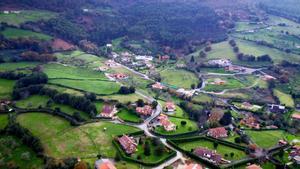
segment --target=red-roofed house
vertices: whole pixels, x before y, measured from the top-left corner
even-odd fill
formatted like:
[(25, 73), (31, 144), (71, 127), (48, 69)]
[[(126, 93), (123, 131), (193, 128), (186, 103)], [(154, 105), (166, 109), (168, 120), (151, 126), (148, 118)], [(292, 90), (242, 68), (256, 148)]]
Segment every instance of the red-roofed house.
[(102, 117), (112, 118), (117, 112), (117, 110), (115, 106), (116, 105), (113, 105), (105, 104), (103, 107), (101, 114)]
[(161, 90), (165, 88), (161, 83), (157, 82), (153, 84), (152, 85), (153, 90), (154, 89), (158, 89)]
[(247, 166), (246, 169), (263, 169), (261, 167), (255, 164), (254, 164)]
[(172, 102), (166, 102), (165, 106), (165, 110), (168, 112), (172, 112), (176, 111), (176, 105)]
[(201, 148), (197, 148), (192, 152), (196, 155), (202, 158), (204, 158), (213, 162), (217, 164), (221, 163), (222, 159), (222, 156), (214, 151), (204, 148), (203, 148), (199, 147)]
[(130, 137), (126, 135), (121, 136), (123, 137), (118, 138), (118, 140), (121, 145), (123, 149), (127, 154), (131, 154), (135, 152), (137, 148), (137, 144), (134, 139), (133, 137)]
[(295, 112), (292, 116), (293, 119), (300, 120), (300, 114), (296, 113)]
[(176, 129), (176, 125), (169, 120), (168, 118), (169, 117), (163, 114), (161, 114), (158, 118), (160, 124), (163, 126), (166, 131), (175, 131)]
[(121, 73), (116, 73), (108, 75), (112, 78), (121, 80), (124, 79), (128, 78), (129, 77), (125, 74)]
[(192, 163), (187, 165), (183, 168), (186, 169), (203, 169), (203, 167), (201, 165)]
[(166, 55), (162, 55), (164, 56), (159, 56), (159, 60), (162, 61), (166, 61), (170, 59), (170, 56)]
[(110, 160), (106, 159), (102, 159), (97, 161), (96, 161), (95, 165), (95, 169), (116, 169), (116, 168), (112, 162)]
[(260, 129), (260, 125), (255, 117), (249, 115), (249, 116), (246, 117), (241, 120), (240, 123), (242, 125), (244, 125), (250, 128)]
[(136, 112), (141, 115), (145, 116), (149, 116), (152, 115), (152, 111), (153, 111), (152, 107), (148, 105), (143, 106), (145, 107), (136, 107)]
[(227, 130), (223, 127), (217, 127), (219, 128), (215, 128), (209, 129), (209, 130), (207, 134), (209, 136), (216, 138), (224, 138), (228, 136), (227, 134)]

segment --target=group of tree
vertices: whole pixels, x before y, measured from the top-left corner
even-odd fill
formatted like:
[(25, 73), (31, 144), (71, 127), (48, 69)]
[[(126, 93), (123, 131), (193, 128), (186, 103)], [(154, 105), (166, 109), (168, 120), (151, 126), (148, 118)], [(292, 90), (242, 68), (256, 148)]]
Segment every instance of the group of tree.
[(9, 121), (7, 126), (5, 130), (6, 133), (17, 137), (21, 139), (22, 143), (26, 145), (32, 149), (33, 151), (39, 155), (43, 155), (44, 151), (44, 149), (39, 139), (39, 138), (33, 136), (29, 130), (24, 128), (16, 122), (16, 116), (12, 114), (10, 114), (9, 117)]
[(121, 86), (118, 92), (118, 93), (123, 94), (130, 94), (135, 93), (135, 88), (132, 86), (129, 87), (125, 86)]
[(20, 56), (21, 60), (26, 61), (34, 61), (45, 62), (56, 61), (57, 59), (54, 55), (49, 53), (44, 53), (40, 54), (37, 52), (31, 51), (27, 51), (22, 53), (21, 54)]

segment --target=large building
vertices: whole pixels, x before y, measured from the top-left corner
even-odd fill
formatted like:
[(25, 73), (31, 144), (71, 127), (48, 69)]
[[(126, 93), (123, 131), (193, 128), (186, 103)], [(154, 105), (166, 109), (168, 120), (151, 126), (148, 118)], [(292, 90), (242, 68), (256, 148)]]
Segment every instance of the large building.
[(176, 129), (176, 125), (169, 120), (168, 118), (169, 117), (163, 114), (161, 114), (158, 118), (160, 124), (163, 126), (166, 131), (175, 131)]
[(97, 160), (95, 163), (95, 169), (117, 169), (112, 162), (108, 159), (100, 159), (102, 160)]
[(153, 110), (151, 106), (147, 105), (143, 106), (145, 107), (136, 107), (136, 112), (141, 115), (144, 116), (148, 116), (152, 115)]
[(168, 112), (172, 112), (176, 111), (176, 104), (175, 106), (174, 102), (166, 102), (165, 106), (165, 110)]
[(224, 138), (228, 136), (227, 131), (224, 127), (217, 127), (219, 128), (215, 128), (209, 129), (209, 130), (207, 134), (209, 136), (216, 138)]
[(122, 137), (118, 138), (118, 140), (121, 145), (123, 149), (127, 154), (131, 154), (135, 152), (137, 148), (137, 143), (136, 143), (134, 138), (132, 137), (126, 136), (128, 135), (123, 135)]
[(193, 153), (201, 158), (203, 158), (207, 160), (211, 161), (217, 164), (221, 163), (222, 161), (222, 156), (214, 151), (204, 148), (199, 147), (201, 148), (196, 148), (193, 152)]
[(102, 112), (101, 110), (101, 115), (102, 117), (111, 118), (117, 113), (117, 109), (116, 109), (115, 105), (105, 104), (103, 107)]

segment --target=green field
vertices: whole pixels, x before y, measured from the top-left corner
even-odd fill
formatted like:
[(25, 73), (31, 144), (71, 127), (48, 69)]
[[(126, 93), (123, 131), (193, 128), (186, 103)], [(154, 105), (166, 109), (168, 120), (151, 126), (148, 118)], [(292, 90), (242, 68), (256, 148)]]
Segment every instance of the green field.
[(56, 58), (57, 57), (59, 62), (70, 65), (77, 66), (92, 68), (96, 68), (100, 66), (103, 66), (105, 61), (105, 58), (96, 56), (96, 55), (87, 54), (87, 53), (77, 50), (75, 50), (75, 51), (55, 53)]
[(0, 13), (0, 22), (6, 23), (9, 25), (11, 25), (18, 26), (26, 22), (30, 22), (28, 21), (35, 22), (41, 20), (47, 20), (56, 17), (57, 14), (49, 11), (33, 10), (23, 10), (18, 14), (13, 13), (7, 14)]
[(80, 68), (78, 67), (66, 66), (59, 64), (46, 64), (48, 65), (44, 65), (44, 72), (47, 74), (50, 79), (62, 78), (73, 79), (96, 79), (103, 80), (107, 79), (103, 73), (86, 69)]
[(162, 83), (164, 83), (171, 86), (171, 87), (180, 88), (191, 88), (191, 85), (195, 83), (196, 87), (199, 81), (195, 74), (192, 73), (185, 70), (170, 68), (168, 68), (161, 71), (160, 72), (161, 77), (162, 79)]
[(72, 127), (68, 122), (63, 119), (53, 116), (47, 114), (37, 113), (30, 113), (28, 114), (22, 114), (17, 117), (17, 121), (24, 127), (30, 130), (33, 134), (41, 139), (41, 141), (45, 148), (47, 154), (56, 158), (63, 158), (70, 157), (93, 158), (100, 154), (106, 157), (110, 157), (111, 158), (115, 157), (116, 150), (113, 145), (112, 142), (113, 137), (122, 134), (135, 132), (140, 130), (131, 126), (109, 123), (111, 122), (100, 122), (88, 124), (78, 127)]
[[(247, 130), (246, 133), (249, 137), (250, 135), (251, 140), (255, 143), (260, 147), (265, 148), (270, 148), (276, 145), (280, 139), (286, 139), (289, 141), (291, 141), (296, 138), (299, 139), (299, 136), (296, 136), (292, 135), (280, 130), (260, 131), (255, 131)], [(267, 140), (269, 141), (266, 141)]]
[(0, 72), (3, 71), (12, 71), (17, 69), (32, 68), (36, 66), (37, 65), (39, 64), (36, 62), (13, 62), (11, 63), (1, 63), (0, 66)]
[(70, 106), (61, 104), (53, 103), (47, 107), (47, 103), (50, 99), (50, 97), (46, 96), (37, 95), (33, 95), (25, 99), (17, 101), (16, 106), (20, 108), (37, 108), (41, 106), (41, 107), (46, 108), (50, 108), (54, 110), (56, 108), (60, 108), (61, 111), (70, 115), (73, 115), (75, 111), (76, 112), (79, 112), (82, 118), (83, 117), (85, 119), (89, 119), (89, 115), (86, 113), (79, 110), (75, 109)]
[(16, 82), (12, 80), (0, 79), (0, 99), (10, 99), (11, 97), (12, 91), (13, 93), (13, 88), (15, 83)]
[(213, 98), (205, 94), (201, 93), (202, 94), (197, 95), (192, 98), (192, 101), (199, 103), (212, 103), (213, 102)]
[[(277, 49), (266, 47), (267, 46), (257, 45), (256, 43), (248, 41), (235, 39), (237, 40), (236, 41), (237, 45), (242, 53), (257, 56), (255, 57), (267, 54), (272, 58), (275, 63), (279, 63), (283, 60), (285, 60), (293, 62), (298, 62), (299, 64), (300, 60), (299, 55), (284, 52)], [(236, 55), (233, 51), (232, 47), (228, 44), (228, 41), (212, 44), (212, 49), (211, 51), (207, 53), (206, 61), (214, 59), (230, 59), (234, 64), (243, 65), (251, 67), (259, 67), (266, 66), (270, 65), (270, 63), (262, 62), (249, 62), (239, 61), (236, 56)], [(196, 52), (191, 54), (190, 56), (199, 56), (199, 53), (202, 49)]]
[(0, 130), (5, 128), (7, 126), (8, 122), (8, 116), (6, 115), (0, 115)]
[[(220, 92), (226, 89), (236, 89), (245, 87), (245, 86), (241, 81), (234, 77), (230, 76), (228, 77), (211, 78), (210, 78), (206, 80), (206, 84), (204, 90), (209, 91)], [(216, 79), (220, 79), (226, 82), (224, 83), (226, 84), (212, 84), (214, 83)]]
[[(196, 122), (186, 119), (173, 117), (169, 117), (169, 120), (176, 125), (176, 130), (174, 131), (165, 131), (163, 127), (161, 126), (156, 127), (154, 131), (159, 134), (166, 135), (175, 135), (180, 134), (187, 133), (191, 132), (196, 131), (198, 130), (198, 126), (197, 126)], [(181, 125), (181, 121), (185, 121), (188, 123), (184, 126)]]
[(88, 80), (78, 80), (60, 79), (53, 79), (55, 80), (50, 80), (49, 83), (59, 85), (61, 85), (65, 87), (69, 87), (75, 89), (82, 90), (87, 92), (91, 92), (97, 94), (112, 94), (117, 93), (120, 87), (117, 83), (109, 81)]
[(123, 109), (119, 112), (118, 112), (117, 116), (121, 119), (127, 122), (137, 123), (141, 123), (142, 121), (142, 119), (134, 112), (129, 110)]
[(250, 107), (245, 107), (242, 103), (238, 102), (233, 102), (232, 104), (239, 109), (244, 110), (246, 110), (256, 112), (262, 109), (263, 107), (258, 105), (254, 105), (254, 104)]
[[(204, 139), (199, 139), (199, 140), (188, 142), (179, 143), (179, 147), (187, 151), (191, 151), (193, 149), (200, 147), (206, 148), (217, 151), (217, 153), (221, 154), (223, 158), (233, 161), (242, 159), (246, 157), (247, 156), (245, 152), (228, 146), (222, 144), (218, 144), (217, 148), (214, 148), (214, 143), (211, 141)], [(232, 157), (231, 158), (230, 153), (234, 153), (234, 156)], [(225, 157), (225, 155), (226, 154), (229, 156)]]
[(0, 32), (5, 38), (11, 39), (24, 38), (29, 38), (33, 39), (42, 40), (48, 41), (52, 39), (53, 38), (49, 36), (41, 33), (34, 32), (27, 30), (20, 29), (14, 28), (7, 28)]
[(238, 46), (240, 49), (240, 51), (246, 54), (250, 54), (256, 56), (260, 56), (265, 54), (269, 54), (269, 55), (275, 63), (279, 63), (280, 61), (285, 60), (293, 62), (300, 62), (300, 58), (299, 55), (294, 54), (290, 53), (290, 54), (280, 51), (280, 50), (258, 45), (252, 42), (242, 40), (238, 40), (237, 42)]
[[(13, 163), (20, 168), (25, 169), (43, 168), (43, 161), (40, 157), (39, 159), (36, 154), (28, 147), (22, 144), (21, 140), (18, 139), (12, 136), (2, 135), (0, 137), (0, 156), (2, 163), (3, 164)], [(10, 168), (7, 166), (3, 168)]]
[(121, 103), (127, 104), (129, 102), (134, 102), (138, 100), (139, 99), (144, 99), (143, 97), (139, 95), (134, 93), (134, 94), (123, 95), (119, 94), (104, 96), (100, 98), (112, 100), (117, 100)]
[(294, 101), (291, 95), (285, 93), (280, 91), (281, 90), (274, 89), (273, 91), (275, 96), (278, 97), (279, 100), (281, 104), (285, 105), (285, 106), (293, 108), (295, 105)]
[[(212, 49), (211, 51), (207, 52), (207, 58), (208, 60), (215, 59), (225, 59), (236, 60), (235, 54), (232, 49), (228, 42), (226, 41), (218, 43), (216, 43), (211, 45)], [(202, 49), (192, 54), (193, 55), (198, 57), (200, 52)]]
[[(174, 103), (176, 107), (176, 111), (174, 112), (167, 112), (167, 114), (174, 117), (183, 118), (188, 118), (188, 114), (180, 107)], [(163, 110), (165, 110), (165, 106), (166, 102), (161, 100), (158, 100), (159, 104), (163, 107)]]
[(161, 161), (162, 159), (166, 159), (167, 158), (171, 155), (173, 151), (169, 149), (168, 149), (163, 145), (162, 145), (164, 149), (163, 148), (163, 153), (160, 155), (156, 155), (155, 151), (158, 146), (153, 143), (155, 141), (152, 139), (148, 139), (148, 140), (150, 147), (150, 155), (148, 156), (147, 157), (144, 153), (145, 147), (144, 149), (145, 144), (138, 144), (137, 149), (137, 151), (131, 156), (136, 159), (139, 157), (141, 158), (141, 161), (148, 163), (157, 163)]

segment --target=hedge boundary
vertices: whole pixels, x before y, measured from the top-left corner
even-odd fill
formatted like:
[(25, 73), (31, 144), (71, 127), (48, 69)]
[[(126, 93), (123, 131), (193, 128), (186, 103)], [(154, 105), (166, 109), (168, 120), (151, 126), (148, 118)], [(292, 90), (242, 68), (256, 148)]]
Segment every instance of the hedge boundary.
[(195, 136), (197, 137), (184, 138), (172, 139), (168, 139), (167, 142), (168, 143), (175, 148), (188, 156), (200, 162), (202, 162), (214, 168), (220, 169), (233, 167), (234, 166), (238, 166), (255, 161), (258, 159), (256, 158), (246, 157), (246, 158), (239, 160), (231, 162), (233, 163), (221, 165), (217, 165), (212, 162), (205, 159), (201, 158), (189, 151), (185, 150), (178, 146), (177, 142), (189, 142), (201, 139), (205, 139), (214, 142), (216, 142), (223, 145), (240, 150), (245, 151), (246, 149), (246, 147), (245, 146), (237, 145), (233, 143), (226, 141), (209, 137), (199, 136)]
[[(120, 135), (113, 139), (113, 144), (116, 148), (118, 152), (121, 156), (122, 159), (129, 162), (132, 162), (140, 164), (146, 166), (154, 167), (159, 165), (167, 161), (176, 156), (177, 152), (171, 149), (170, 150), (172, 151), (170, 155), (168, 156), (167, 157), (155, 162), (146, 162), (131, 158), (132, 157), (127, 156), (116, 140), (117, 137), (120, 137)], [(143, 135), (144, 133), (144, 131), (140, 131), (133, 133), (129, 134), (129, 135), (134, 136)]]

